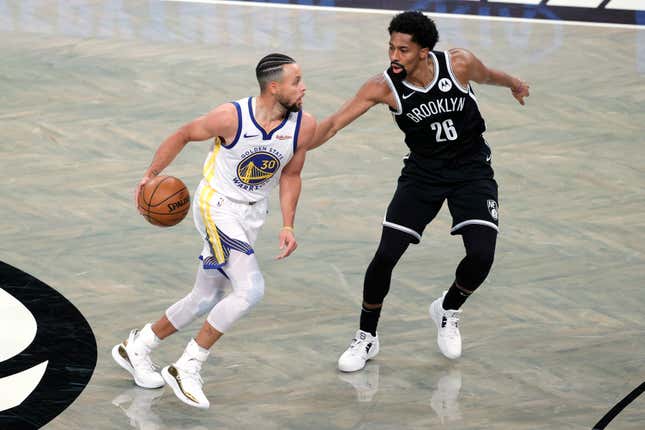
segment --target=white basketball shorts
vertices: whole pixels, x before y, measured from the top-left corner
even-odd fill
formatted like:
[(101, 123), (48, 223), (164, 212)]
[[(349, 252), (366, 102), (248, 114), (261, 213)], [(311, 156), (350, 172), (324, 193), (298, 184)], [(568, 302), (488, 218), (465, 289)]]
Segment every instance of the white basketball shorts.
[(247, 202), (236, 202), (224, 196), (211, 187), (206, 181), (202, 180), (195, 192), (192, 205), (194, 221), (197, 229), (205, 242), (200, 257), (203, 262), (205, 269), (218, 269), (225, 265), (232, 250), (252, 255), (254, 251), (252, 247), (266, 218), (268, 211), (268, 202), (267, 198), (251, 204)]

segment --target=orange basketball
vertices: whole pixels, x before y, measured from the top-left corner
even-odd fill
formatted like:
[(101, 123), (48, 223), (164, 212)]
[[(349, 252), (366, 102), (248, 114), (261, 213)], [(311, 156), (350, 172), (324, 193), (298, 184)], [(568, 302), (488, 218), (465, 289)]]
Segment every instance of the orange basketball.
[(138, 210), (151, 224), (164, 227), (172, 226), (177, 224), (184, 219), (190, 208), (190, 194), (184, 183), (179, 179), (172, 176), (157, 176), (146, 183), (142, 188), (138, 198)]

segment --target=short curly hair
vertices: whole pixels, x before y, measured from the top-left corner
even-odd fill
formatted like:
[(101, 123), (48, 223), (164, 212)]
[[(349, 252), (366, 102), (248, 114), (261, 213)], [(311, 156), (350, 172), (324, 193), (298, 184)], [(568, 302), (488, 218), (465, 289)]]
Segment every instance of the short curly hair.
[(420, 11), (405, 11), (394, 16), (390, 23), (388, 30), (390, 35), (394, 32), (408, 34), (412, 36), (412, 41), (418, 44), (423, 48), (433, 49), (439, 39), (439, 35), (437, 29), (433, 20), (425, 15)]

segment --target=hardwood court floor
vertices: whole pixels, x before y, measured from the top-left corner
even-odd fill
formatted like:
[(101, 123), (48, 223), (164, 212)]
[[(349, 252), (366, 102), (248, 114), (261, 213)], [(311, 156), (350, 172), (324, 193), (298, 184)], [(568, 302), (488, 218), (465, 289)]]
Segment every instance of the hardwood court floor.
[[(463, 250), (460, 240), (449, 235), (450, 220), (446, 208), (426, 231), (422, 243), (411, 248), (396, 269), (380, 324), (381, 354), (360, 374), (340, 375), (334, 366), (357, 327), (363, 273), (376, 248), (383, 213), (394, 189), (405, 146), (385, 107), (376, 108), (308, 157), (297, 220), (299, 250), (286, 261), (275, 261), (280, 216), (277, 199), (256, 248), (268, 286), (264, 301), (216, 345), (203, 373), (212, 407), (204, 412), (185, 407), (168, 390), (138, 390), (110, 358), (110, 349), (132, 329), (154, 319), (191, 288), (201, 245), (190, 219), (169, 230), (150, 226), (134, 210), (131, 194), (159, 142), (179, 125), (223, 102), (258, 93), (253, 71), (258, 58), (272, 51), (284, 51), (301, 62), (308, 87), (305, 108), (321, 119), (331, 113), (368, 78), (387, 67), (387, 26), (391, 15), (134, 1), (0, 2), (0, 172), (0, 258), (57, 288), (81, 310), (96, 333), (99, 352), (97, 368), (88, 387), (68, 410), (48, 425), (47, 429), (422, 429), (587, 429), (644, 379), (645, 183), (643, 125), (645, 121), (645, 32), (636, 29), (439, 18), (440, 48), (467, 47), (488, 64), (525, 78), (533, 93), (522, 109), (504, 89), (476, 85), (500, 190), (501, 231), (495, 265), (488, 280), (464, 307), (463, 318), (464, 356), (455, 363), (440, 356), (426, 308), (449, 285)], [(209, 144), (192, 143), (166, 171), (180, 177), (194, 190)], [(174, 361), (201, 322), (165, 341), (154, 359), (163, 364)], [(645, 401), (641, 396), (610, 425), (609, 429), (643, 429)]]

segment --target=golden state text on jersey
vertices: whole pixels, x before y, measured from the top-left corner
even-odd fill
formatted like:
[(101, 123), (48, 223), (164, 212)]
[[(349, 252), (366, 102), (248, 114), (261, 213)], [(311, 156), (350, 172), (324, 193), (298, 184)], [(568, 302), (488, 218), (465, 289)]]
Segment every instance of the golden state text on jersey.
[(265, 146), (261, 146), (255, 148), (247, 155), (238, 163), (237, 170), (237, 176), (234, 180), (234, 183), (243, 189), (251, 189), (255, 190), (259, 189), (272, 178), (281, 165), (280, 159), (284, 159), (284, 156), (273, 149)]
[(238, 129), (235, 138), (228, 144), (216, 138), (204, 164), (203, 173), (205, 181), (217, 192), (235, 201), (252, 202), (264, 199), (278, 183), (278, 179), (283, 168), (291, 159), (296, 149), (302, 111), (288, 113), (282, 123), (268, 133), (255, 119), (255, 97), (249, 97), (232, 102), (237, 111)]

